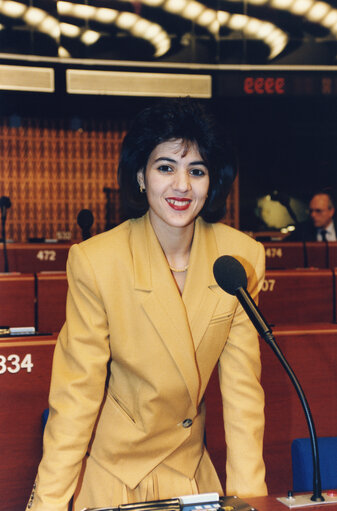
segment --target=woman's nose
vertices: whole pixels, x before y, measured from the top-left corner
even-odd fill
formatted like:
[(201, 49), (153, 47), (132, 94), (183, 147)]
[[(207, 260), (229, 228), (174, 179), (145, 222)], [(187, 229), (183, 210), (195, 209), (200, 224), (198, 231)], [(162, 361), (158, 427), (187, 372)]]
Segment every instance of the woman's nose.
[(174, 188), (179, 191), (183, 192), (188, 191), (191, 189), (190, 177), (188, 173), (184, 172), (177, 172), (175, 175)]

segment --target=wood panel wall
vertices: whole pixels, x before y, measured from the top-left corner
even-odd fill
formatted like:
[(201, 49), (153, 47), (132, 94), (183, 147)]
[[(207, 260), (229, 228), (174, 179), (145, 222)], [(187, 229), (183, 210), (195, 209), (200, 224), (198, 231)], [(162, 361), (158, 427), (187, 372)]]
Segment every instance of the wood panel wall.
[[(120, 220), (117, 170), (121, 144), (127, 129), (126, 122), (122, 120), (91, 120), (81, 121), (81, 127), (73, 130), (68, 119), (54, 119), (20, 118), (20, 126), (12, 126), (9, 118), (1, 117), (0, 122), (0, 195), (10, 197), (13, 206), (8, 210), (6, 226), (6, 237), (16, 242), (24, 242), (31, 238), (67, 239), (63, 233), (67, 233), (71, 241), (81, 241), (81, 231), (77, 224), (77, 215), (82, 208), (90, 209), (95, 217), (91, 233), (96, 234), (107, 229), (107, 223), (118, 224)], [(228, 201), (228, 212), (225, 222), (238, 227), (238, 181)], [(104, 188), (111, 189), (108, 193), (110, 200), (109, 209), (107, 213), (107, 193)]]

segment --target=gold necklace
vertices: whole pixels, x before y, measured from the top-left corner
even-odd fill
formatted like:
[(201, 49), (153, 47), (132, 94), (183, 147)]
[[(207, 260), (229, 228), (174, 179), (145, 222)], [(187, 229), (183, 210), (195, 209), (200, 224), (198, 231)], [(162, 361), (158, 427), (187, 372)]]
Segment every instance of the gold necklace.
[(186, 272), (189, 266), (190, 265), (187, 265), (183, 268), (179, 269), (175, 268), (170, 265), (169, 266), (170, 270), (177, 273), (181, 273)]

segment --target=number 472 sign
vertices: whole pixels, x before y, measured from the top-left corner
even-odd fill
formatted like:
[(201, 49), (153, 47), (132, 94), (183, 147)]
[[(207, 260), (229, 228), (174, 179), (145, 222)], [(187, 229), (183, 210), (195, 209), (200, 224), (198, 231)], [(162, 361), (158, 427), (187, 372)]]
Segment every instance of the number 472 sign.
[(11, 373), (17, 373), (26, 369), (27, 373), (31, 373), (33, 366), (31, 354), (27, 354), (21, 359), (19, 355), (15, 354), (11, 354), (6, 357), (4, 355), (0, 355), (0, 375), (6, 373), (6, 372)]

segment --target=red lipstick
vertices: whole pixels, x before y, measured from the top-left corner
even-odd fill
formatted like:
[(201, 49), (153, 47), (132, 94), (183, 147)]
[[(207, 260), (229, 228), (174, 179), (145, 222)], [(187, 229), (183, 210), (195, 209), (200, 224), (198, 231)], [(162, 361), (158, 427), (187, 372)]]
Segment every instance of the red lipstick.
[(166, 199), (166, 200), (169, 206), (173, 209), (177, 211), (183, 211), (188, 209), (190, 205), (191, 201), (191, 199), (182, 198), (176, 197), (170, 197)]

